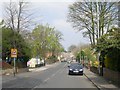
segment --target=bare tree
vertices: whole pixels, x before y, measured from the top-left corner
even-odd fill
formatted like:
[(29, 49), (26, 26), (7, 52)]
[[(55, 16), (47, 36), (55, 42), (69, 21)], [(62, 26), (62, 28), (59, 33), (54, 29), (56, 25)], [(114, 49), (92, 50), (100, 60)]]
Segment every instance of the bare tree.
[(23, 0), (19, 0), (19, 2), (12, 2), (10, 1), (9, 3), (5, 3), (5, 9), (4, 7), (5, 10), (4, 19), (6, 26), (10, 27), (11, 29), (17, 31), (18, 33), (22, 33), (22, 31), (28, 30), (31, 25), (31, 15), (33, 14), (29, 13), (28, 4), (29, 6), (28, 2), (24, 2)]
[(113, 25), (115, 25), (115, 21), (116, 23), (118, 16), (117, 18), (117, 13), (118, 11), (116, 5), (116, 3), (112, 2), (75, 2), (75, 3), (69, 6), (68, 21), (71, 22), (72, 22), (74, 28), (77, 28), (79, 31), (84, 30), (84, 36), (88, 36), (90, 40), (92, 46), (95, 46), (93, 45), (97, 44), (97, 39), (103, 35), (104, 34), (108, 32)]

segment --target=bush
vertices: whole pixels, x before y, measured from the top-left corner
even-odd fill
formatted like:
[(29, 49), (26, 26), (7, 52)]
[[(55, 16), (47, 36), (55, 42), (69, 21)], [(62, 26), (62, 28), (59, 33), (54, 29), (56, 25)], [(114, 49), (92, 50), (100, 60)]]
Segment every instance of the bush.
[(99, 62), (97, 60), (93, 62), (93, 66), (97, 68), (98, 68)]

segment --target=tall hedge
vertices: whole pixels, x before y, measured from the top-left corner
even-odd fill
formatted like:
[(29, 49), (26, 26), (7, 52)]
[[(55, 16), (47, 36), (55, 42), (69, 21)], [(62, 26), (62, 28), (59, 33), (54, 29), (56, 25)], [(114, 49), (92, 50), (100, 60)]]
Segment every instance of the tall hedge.
[(110, 49), (109, 49), (105, 57), (105, 62), (104, 60), (105, 66), (105, 67), (115, 71), (119, 71), (120, 73), (120, 58), (119, 60), (120, 56), (120, 50), (116, 48), (112, 48)]

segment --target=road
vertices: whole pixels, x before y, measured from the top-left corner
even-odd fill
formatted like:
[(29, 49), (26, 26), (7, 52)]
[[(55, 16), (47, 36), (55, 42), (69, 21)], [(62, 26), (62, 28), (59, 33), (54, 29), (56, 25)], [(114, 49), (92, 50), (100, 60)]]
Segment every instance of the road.
[(13, 79), (6, 81), (4, 80), (5, 78), (4, 76), (3, 79), (2, 87), (5, 88), (31, 88), (33, 90), (37, 88), (97, 88), (87, 79), (88, 78), (84, 76), (86, 75), (80, 76), (82, 75), (68, 75), (68, 67), (67, 63), (59, 63), (54, 66), (44, 70), (40, 71), (38, 70), (30, 72), (18, 74), (15, 78), (13, 77), (12, 77)]

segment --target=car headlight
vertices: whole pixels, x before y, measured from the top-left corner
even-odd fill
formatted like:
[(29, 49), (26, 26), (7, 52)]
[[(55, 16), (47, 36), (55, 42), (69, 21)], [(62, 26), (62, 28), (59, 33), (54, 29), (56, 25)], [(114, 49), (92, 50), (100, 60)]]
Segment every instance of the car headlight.
[(68, 69), (71, 71), (72, 71), (72, 69)]
[(83, 69), (78, 70), (81, 71), (83, 71)]

